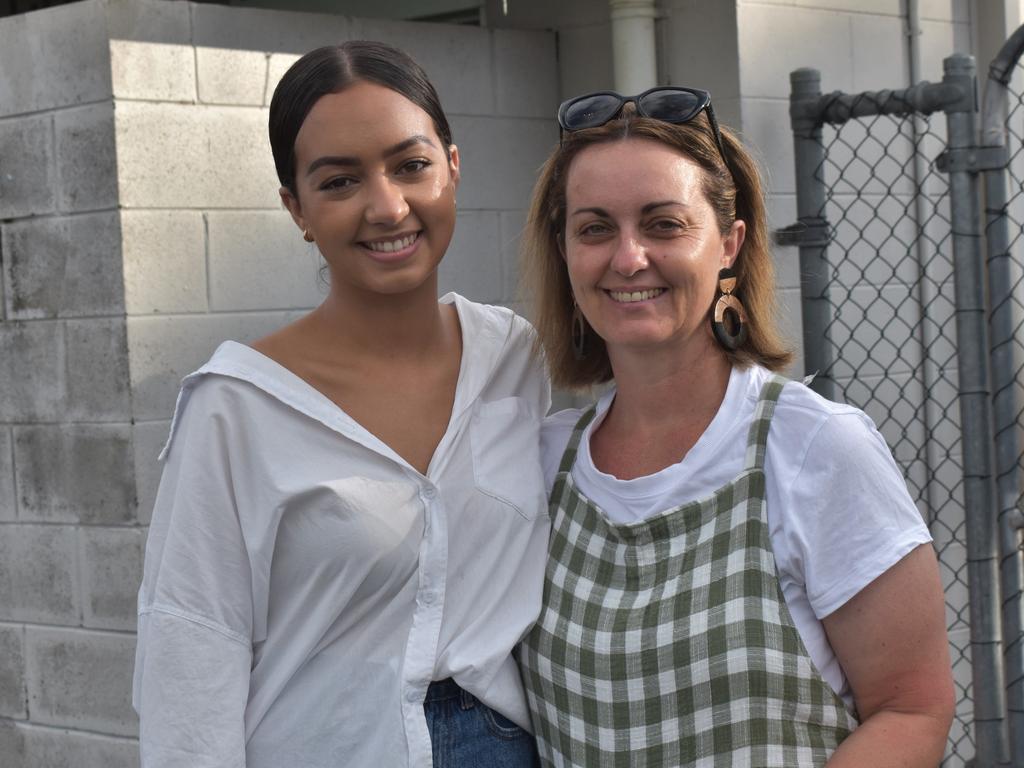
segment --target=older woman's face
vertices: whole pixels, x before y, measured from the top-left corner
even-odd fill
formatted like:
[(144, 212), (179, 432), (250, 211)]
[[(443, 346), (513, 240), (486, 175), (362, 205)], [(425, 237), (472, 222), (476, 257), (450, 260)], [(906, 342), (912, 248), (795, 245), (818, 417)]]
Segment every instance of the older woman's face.
[(593, 145), (581, 151), (569, 167), (566, 194), (565, 258), (576, 301), (591, 327), (606, 341), (613, 363), (619, 351), (629, 348), (697, 353), (715, 343), (706, 317), (716, 294), (718, 270), (732, 265), (744, 237), (744, 223), (737, 220), (723, 237), (711, 207), (702, 190), (702, 170), (685, 155), (657, 141), (638, 138)]

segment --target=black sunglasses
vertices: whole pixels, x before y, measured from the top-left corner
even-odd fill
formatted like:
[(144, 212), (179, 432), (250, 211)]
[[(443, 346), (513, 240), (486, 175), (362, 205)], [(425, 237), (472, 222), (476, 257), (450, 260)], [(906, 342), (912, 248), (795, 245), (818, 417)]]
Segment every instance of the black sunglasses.
[(711, 93), (699, 89), (666, 86), (652, 88), (638, 95), (626, 97), (611, 91), (600, 91), (571, 98), (560, 105), (558, 112), (561, 142), (562, 132), (572, 132), (604, 125), (619, 115), (626, 104), (630, 102), (634, 103), (638, 115), (674, 124), (685, 124), (705, 110), (718, 149), (727, 169), (732, 170), (727, 160), (719, 128), (711, 103)]

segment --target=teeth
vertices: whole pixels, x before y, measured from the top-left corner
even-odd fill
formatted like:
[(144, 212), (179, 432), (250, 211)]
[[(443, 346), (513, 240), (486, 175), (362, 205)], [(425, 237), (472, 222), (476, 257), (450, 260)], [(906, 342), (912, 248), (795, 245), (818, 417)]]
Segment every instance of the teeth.
[(627, 292), (619, 291), (609, 291), (611, 298), (616, 301), (625, 303), (636, 302), (652, 299), (664, 292), (665, 288), (657, 288), (648, 290)]
[(367, 242), (366, 244), (371, 250), (379, 252), (393, 252), (409, 246), (416, 240), (418, 234), (412, 234), (403, 238), (391, 241)]

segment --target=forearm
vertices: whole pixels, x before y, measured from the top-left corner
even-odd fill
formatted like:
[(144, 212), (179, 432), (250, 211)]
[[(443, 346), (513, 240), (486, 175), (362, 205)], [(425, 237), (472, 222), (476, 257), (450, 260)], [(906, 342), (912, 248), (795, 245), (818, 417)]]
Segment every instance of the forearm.
[(867, 765), (877, 768), (935, 768), (941, 760), (950, 725), (950, 717), (944, 713), (911, 713), (887, 710), (880, 710), (862, 723), (839, 747), (827, 764), (828, 768), (861, 768)]

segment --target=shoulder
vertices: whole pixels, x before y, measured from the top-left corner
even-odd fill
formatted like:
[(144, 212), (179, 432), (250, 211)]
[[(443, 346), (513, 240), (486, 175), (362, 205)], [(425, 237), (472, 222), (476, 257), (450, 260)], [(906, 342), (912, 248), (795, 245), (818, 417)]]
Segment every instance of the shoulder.
[(208, 362), (184, 378), (176, 401), (168, 437), (160, 456), (163, 460), (184, 430), (194, 437), (201, 433), (207, 440), (215, 438), (227, 442), (238, 439), (239, 430), (254, 419), (259, 419), (259, 410), (273, 407), (275, 401), (269, 389), (294, 387), (294, 383), (288, 380), (284, 370), (255, 350), (235, 342), (223, 342)]
[(576, 408), (562, 410), (548, 416), (543, 420), (541, 430), (541, 457), (547, 488), (551, 488), (558, 470), (562, 456), (575, 426), (586, 409)]

